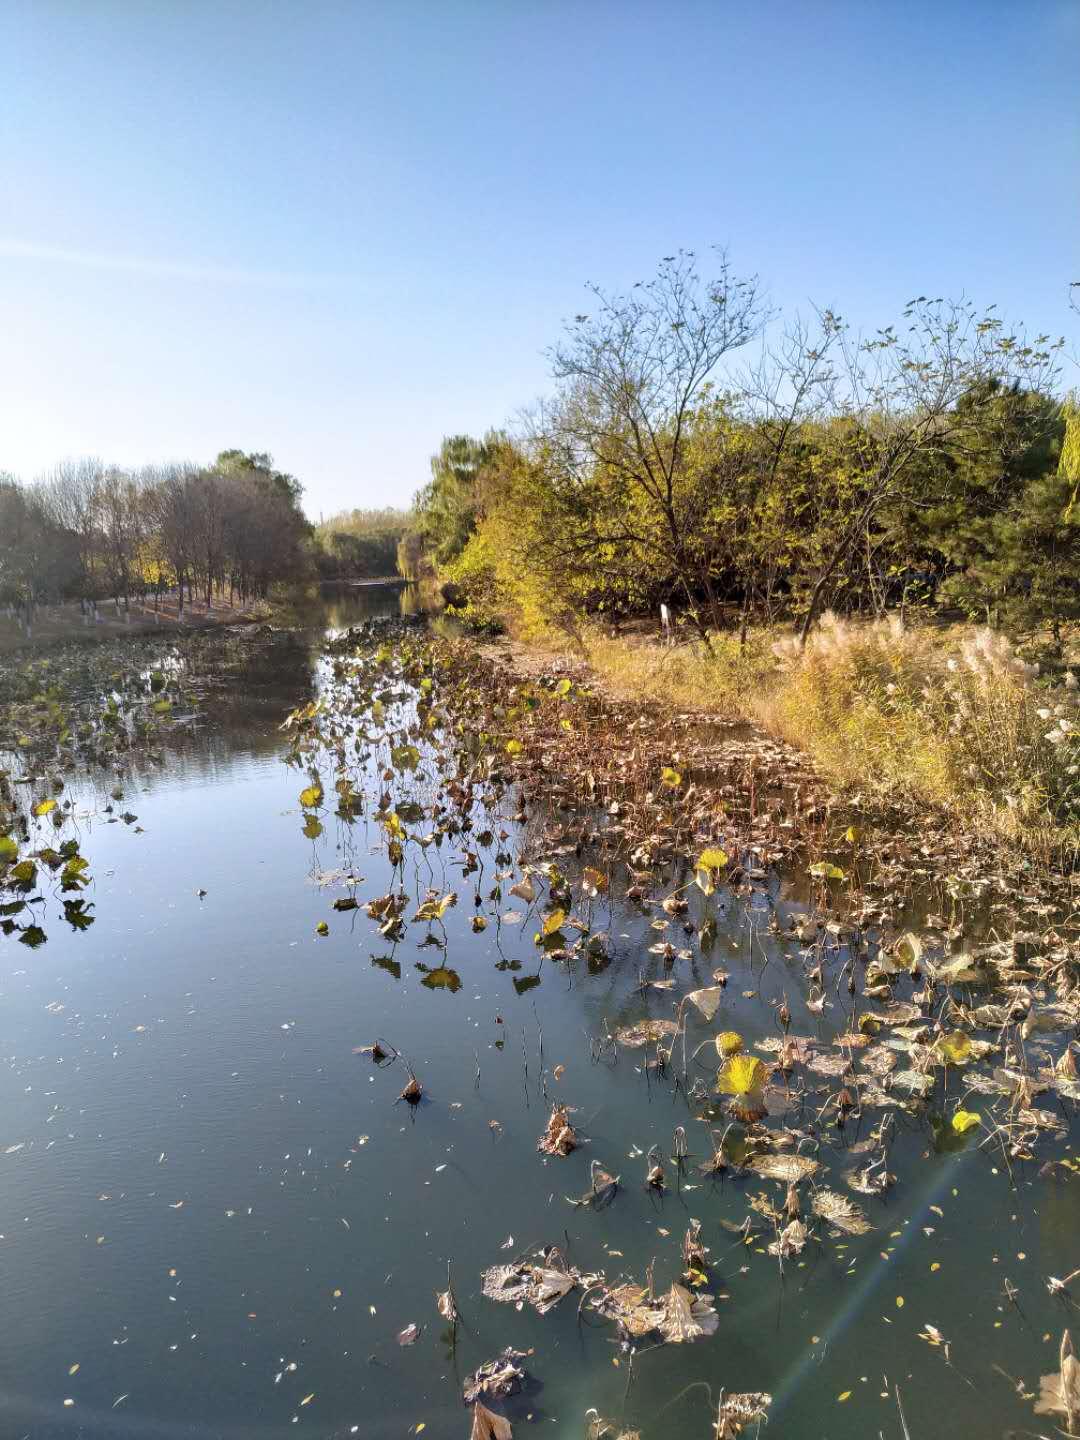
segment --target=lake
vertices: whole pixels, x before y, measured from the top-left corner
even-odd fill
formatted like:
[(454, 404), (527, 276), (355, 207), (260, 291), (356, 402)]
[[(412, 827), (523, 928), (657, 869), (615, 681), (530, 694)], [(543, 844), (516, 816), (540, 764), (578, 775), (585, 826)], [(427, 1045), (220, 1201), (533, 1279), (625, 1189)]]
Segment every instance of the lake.
[[(95, 923), (80, 934), (52, 917), (38, 949), (0, 937), (0, 1053), (5, 1057), (0, 1155), (0, 1305), (5, 1323), (0, 1408), (6, 1436), (468, 1436), (463, 1378), (509, 1345), (528, 1353), (529, 1386), (502, 1406), (518, 1436), (584, 1436), (588, 1410), (648, 1437), (710, 1437), (722, 1390), (771, 1392), (768, 1434), (822, 1440), (935, 1437), (1052, 1434), (1053, 1419), (1033, 1416), (1039, 1374), (1052, 1370), (1071, 1306), (1045, 1284), (1080, 1265), (1078, 1190), (978, 1142), (935, 1148), (926, 1125), (898, 1110), (889, 1167), (899, 1179), (881, 1198), (856, 1196), (874, 1227), (865, 1235), (816, 1239), (780, 1269), (762, 1237), (736, 1235), (757, 1192), (782, 1204), (785, 1189), (759, 1177), (716, 1179), (698, 1172), (727, 1122), (717, 1107), (707, 1126), (681, 1090), (645, 1067), (650, 1050), (595, 1041), (644, 1018), (671, 1018), (675, 1000), (730, 973), (714, 1023), (689, 1008), (689, 1074), (712, 1085), (718, 1024), (753, 1039), (778, 1037), (777, 1004), (787, 995), (794, 1033), (830, 1040), (845, 1023), (837, 1001), (810, 1013), (804, 970), (781, 922), (806, 904), (805, 878), (774, 872), (751, 899), (718, 897), (716, 945), (670, 964), (652, 951), (657, 915), (613, 888), (594, 904), (610, 943), (602, 957), (553, 960), (535, 942), (536, 912), (506, 892), (491, 903), (499, 852), (541, 854), (544, 836), (508, 802), (490, 845), (469, 841), (481, 865), (467, 874), (461, 844), (429, 845), (409, 882), (409, 921), (428, 888), (460, 897), (438, 925), (411, 924), (395, 945), (361, 909), (334, 910), (335, 899), (383, 897), (395, 884), (383, 833), (368, 808), (349, 823), (322, 806), (315, 838), (298, 799), (308, 775), (288, 764), (284, 718), (328, 683), (323, 636), (402, 607), (398, 593), (362, 590), (313, 601), (291, 632), (240, 640), (224, 677), (150, 759), (66, 777), (82, 851), (90, 863)], [(682, 1236), (699, 1218), (720, 1327), (711, 1338), (630, 1351), (575, 1291), (546, 1316), (481, 1296), (481, 1271), (557, 1243), (580, 1270), (643, 1279), (651, 1263), (659, 1293), (680, 1276)], [(825, 1133), (820, 1157), (837, 1176), (856, 1166), (878, 1114)], [(566, 1158), (544, 1158), (536, 1146), (555, 1101), (568, 1103), (584, 1143)], [(353, 1051), (379, 1039), (403, 1054), (425, 1090), (418, 1107), (397, 1100), (409, 1073)], [(588, 1189), (591, 1160), (622, 1179), (614, 1204), (598, 1212), (568, 1204)], [(664, 1194), (644, 1187), (650, 1147), (669, 1157), (681, 1125), (691, 1154), (684, 1168), (667, 1163)], [(434, 1304), (449, 1264), (461, 1318), (454, 1343)], [(591, 855), (567, 844), (557, 860), (577, 882)], [(424, 985), (433, 970), (450, 967), (460, 984)], [(644, 979), (675, 978), (675, 990), (640, 989)], [(691, 921), (705, 901), (691, 890)]]

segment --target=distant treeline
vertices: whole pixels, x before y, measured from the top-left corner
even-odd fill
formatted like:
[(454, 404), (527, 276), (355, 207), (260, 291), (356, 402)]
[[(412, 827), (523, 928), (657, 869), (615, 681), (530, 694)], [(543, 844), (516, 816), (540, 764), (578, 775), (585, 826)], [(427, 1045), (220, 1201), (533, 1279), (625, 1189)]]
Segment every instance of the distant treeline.
[(398, 545), (409, 521), (403, 511), (352, 511), (312, 527), (301, 508), (302, 485), (295, 477), (275, 468), (269, 454), (227, 450), (210, 465), (178, 464), (127, 469), (88, 459), (65, 462), (41, 480), (24, 485), (0, 474), (0, 602), (30, 609), (44, 601), (142, 598), (178, 590), (181, 610), (194, 595), (210, 602), (215, 594), (245, 603), (268, 594), (271, 586), (321, 578), (344, 580), (394, 575)]
[(781, 329), (770, 318), (755, 280), (736, 278), (722, 255), (711, 278), (703, 279), (692, 254), (667, 257), (653, 279), (622, 295), (596, 290), (549, 354), (555, 389), (515, 433), (449, 437), (432, 461), (432, 479), (415, 499), (415, 524), (402, 549), (413, 570), (433, 566), (458, 612), (484, 626), (509, 616), (527, 629), (653, 611), (665, 601), (705, 640), (718, 630), (794, 620), (804, 637), (823, 608), (875, 615), (896, 607), (945, 606), (1006, 626), (1045, 627), (1057, 638), (1062, 621), (1080, 616), (1080, 410), (1061, 386), (1062, 342), (1009, 329), (994, 311), (920, 296), (910, 302), (895, 325), (859, 337), (831, 310)]

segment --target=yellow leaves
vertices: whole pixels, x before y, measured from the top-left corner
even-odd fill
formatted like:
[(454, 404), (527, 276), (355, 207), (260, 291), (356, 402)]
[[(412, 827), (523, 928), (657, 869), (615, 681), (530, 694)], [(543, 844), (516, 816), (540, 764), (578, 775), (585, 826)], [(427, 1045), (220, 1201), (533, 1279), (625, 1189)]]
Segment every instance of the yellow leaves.
[(682, 783), (682, 776), (678, 771), (671, 767), (664, 767), (661, 772), (660, 782), (663, 788), (673, 790), (678, 789)]
[(837, 1400), (838, 1403), (845, 1403), (850, 1399), (853, 1392), (851, 1390), (847, 1390), (838, 1395)]
[(810, 866), (808, 872), (812, 877), (842, 881), (846, 879), (846, 874), (840, 867), (831, 862), (819, 861)]
[(718, 871), (727, 866), (729, 858), (725, 851), (718, 847), (711, 847), (704, 850), (698, 858), (695, 868)]
[(898, 1295), (895, 1301), (897, 1308), (903, 1308), (905, 1303), (904, 1297), (902, 1295)]
[(562, 908), (554, 910), (546, 916), (542, 923), (541, 932), (544, 937), (552, 936), (559, 931), (566, 920), (566, 913)]
[(740, 1053), (744, 1047), (743, 1037), (737, 1032), (732, 1030), (727, 1030), (719, 1033), (715, 1038), (715, 1044), (718, 1054), (724, 1059)]
[(936, 1042), (935, 1047), (941, 1059), (947, 1063), (960, 1065), (965, 1063), (970, 1056), (972, 1048), (971, 1038), (965, 1032), (955, 1030), (940, 1036)]
[(977, 1112), (959, 1109), (951, 1116), (951, 1127), (956, 1134), (962, 1135), (972, 1128), (978, 1127), (981, 1123), (981, 1118)]
[(721, 1093), (739, 1096), (759, 1093), (764, 1089), (768, 1076), (767, 1068), (758, 1057), (733, 1053), (720, 1070), (717, 1077), (717, 1088)]
[(302, 791), (299, 796), (299, 803), (304, 808), (314, 808), (320, 805), (323, 799), (323, 789), (321, 783), (316, 782)]
[(913, 971), (919, 963), (922, 956), (922, 942), (919, 936), (913, 932), (906, 932), (897, 942), (894, 948), (893, 956), (897, 964), (906, 971)]
[(593, 898), (606, 891), (608, 887), (608, 878), (603, 872), (591, 867), (585, 867), (582, 874), (582, 889), (585, 894)]
[(34, 816), (39, 818), (48, 814), (56, 808), (57, 802), (54, 798), (46, 798), (33, 807), (33, 812)]
[(515, 738), (512, 738), (506, 742), (505, 749), (508, 755), (515, 757), (522, 753), (524, 747), (521, 742)]
[(419, 907), (413, 919), (423, 921), (442, 920), (449, 909), (457, 904), (457, 896), (455, 892), (449, 892), (441, 897), (429, 896)]
[(695, 883), (706, 896), (714, 893), (720, 872), (727, 866), (730, 857), (719, 847), (706, 848), (699, 856), (695, 866)]

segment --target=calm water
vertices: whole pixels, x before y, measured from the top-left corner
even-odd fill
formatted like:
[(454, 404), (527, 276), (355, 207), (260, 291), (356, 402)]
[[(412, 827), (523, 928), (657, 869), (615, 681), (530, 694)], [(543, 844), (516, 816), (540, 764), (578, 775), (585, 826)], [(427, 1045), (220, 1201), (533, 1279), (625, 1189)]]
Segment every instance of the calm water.
[[(748, 1195), (771, 1184), (718, 1185), (693, 1173), (661, 1200), (643, 1191), (644, 1154), (684, 1123), (697, 1160), (711, 1151), (703, 1125), (641, 1073), (641, 1050), (594, 1065), (588, 1037), (645, 1015), (670, 1016), (672, 995), (636, 993), (639, 966), (660, 975), (648, 915), (616, 902), (608, 924), (618, 952), (602, 970), (540, 962), (530, 923), (469, 930), (473, 877), (463, 880), (450, 849), (432, 853), (432, 887), (463, 896), (447, 917), (448, 957), (463, 982), (458, 992), (425, 989), (417, 963), (439, 964), (416, 924), (392, 954), (364, 912), (334, 913), (332, 901), (347, 892), (331, 873), (354, 865), (362, 901), (390, 885), (377, 827), (325, 818), (325, 834), (308, 841), (296, 796), (307, 780), (283, 764), (282, 716), (316, 688), (319, 634), (400, 604), (395, 594), (333, 597), (308, 616), (309, 631), (252, 647), (252, 659), (155, 766), (126, 776), (123, 796), (144, 832), (92, 812), (116, 777), (77, 788), (97, 922), (83, 935), (55, 922), (37, 952), (0, 938), (0, 1309), (0, 1411), (5, 1436), (395, 1436), (465, 1437), (469, 1418), (460, 1401), (462, 1376), (509, 1344), (527, 1351), (536, 1387), (507, 1405), (518, 1435), (581, 1436), (589, 1406), (650, 1436), (711, 1436), (708, 1399), (722, 1388), (773, 1392), (772, 1437), (901, 1437), (897, 1382), (912, 1438), (1051, 1433), (1013, 1387), (1051, 1369), (1066, 1314), (1043, 1283), (1080, 1265), (1077, 1192), (1017, 1169), (1015, 1189), (976, 1146), (937, 1156), (922, 1129), (910, 1128), (893, 1155), (900, 1180), (885, 1202), (865, 1201), (877, 1229), (846, 1244), (811, 1245), (780, 1282), (775, 1259), (739, 1243), (718, 1221), (743, 1221)], [(579, 1324), (575, 1295), (544, 1318), (481, 1298), (479, 1272), (538, 1243), (569, 1240), (576, 1264), (641, 1278), (651, 1259), (662, 1287), (680, 1272), (679, 1245), (690, 1216), (700, 1217), (723, 1292), (716, 1338), (639, 1355), (627, 1397), (627, 1363), (609, 1326)], [(733, 972), (719, 1019), (749, 1035), (776, 1034), (771, 1002), (788, 992), (798, 1033), (827, 1033), (843, 1020), (801, 1013), (802, 973), (791, 948), (760, 934), (772, 959), (759, 997), (746, 969), (748, 926), (761, 921), (733, 904), (709, 961), (676, 962), (679, 990), (708, 982), (716, 964)], [(589, 1144), (564, 1160), (542, 1161), (535, 1146), (547, 1116), (543, 1089), (573, 1105)], [(352, 1050), (382, 1036), (407, 1054), (428, 1095), (416, 1112), (394, 1101), (406, 1078), (400, 1065), (379, 1069)], [(616, 1204), (599, 1214), (571, 1209), (565, 1198), (585, 1191), (592, 1157), (623, 1178)], [(433, 1304), (450, 1258), (463, 1321), (453, 1352)], [(930, 1321), (952, 1342), (952, 1367), (917, 1334)], [(424, 1327), (416, 1345), (399, 1347), (396, 1335), (411, 1322)], [(696, 1018), (691, 1046), (715, 1032)]]

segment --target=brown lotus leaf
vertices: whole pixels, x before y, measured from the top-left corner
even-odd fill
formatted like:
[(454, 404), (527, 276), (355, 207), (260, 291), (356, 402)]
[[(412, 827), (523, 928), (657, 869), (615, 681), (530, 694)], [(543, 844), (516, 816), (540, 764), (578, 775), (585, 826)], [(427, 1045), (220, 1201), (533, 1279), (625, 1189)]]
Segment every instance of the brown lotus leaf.
[(747, 1162), (747, 1167), (763, 1177), (772, 1179), (782, 1183), (798, 1183), (812, 1176), (819, 1169), (819, 1162), (811, 1158), (792, 1154), (786, 1155), (768, 1153), (753, 1156)]
[(526, 1372), (517, 1362), (532, 1352), (524, 1352), (507, 1347), (499, 1356), (481, 1366), (467, 1378), (464, 1384), (464, 1399), (466, 1404), (474, 1404), (482, 1398), (504, 1397), (514, 1394), (520, 1389), (526, 1378)]
[(723, 1398), (720, 1404), (715, 1429), (714, 1440), (735, 1440), (746, 1426), (767, 1418), (767, 1411), (772, 1402), (772, 1395), (761, 1392), (732, 1393)]
[(814, 1213), (838, 1230), (851, 1235), (859, 1235), (867, 1233), (873, 1228), (860, 1208), (842, 1194), (834, 1191), (822, 1189), (817, 1191), (812, 1198), (811, 1207)]
[(569, 1118), (569, 1109), (565, 1106), (555, 1106), (552, 1110), (545, 1132), (538, 1138), (537, 1149), (543, 1153), (553, 1156), (565, 1157), (578, 1146), (578, 1140)]
[(620, 1044), (634, 1048), (652, 1043), (656, 1043), (677, 1033), (678, 1027), (674, 1021), (663, 1019), (646, 1019), (616, 1031), (616, 1038)]
[(506, 1418), (489, 1410), (478, 1400), (473, 1407), (472, 1427), (470, 1433), (470, 1440), (512, 1440), (512, 1426)]

